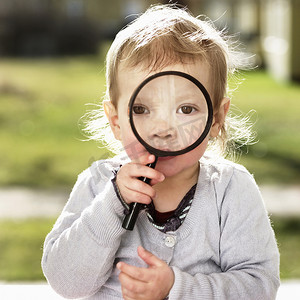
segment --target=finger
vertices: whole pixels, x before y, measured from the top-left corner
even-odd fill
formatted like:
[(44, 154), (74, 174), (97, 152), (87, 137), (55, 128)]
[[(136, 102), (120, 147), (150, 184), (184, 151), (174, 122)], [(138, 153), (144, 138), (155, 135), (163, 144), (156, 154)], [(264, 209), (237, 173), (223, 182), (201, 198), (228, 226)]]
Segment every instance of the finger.
[(129, 180), (125, 183), (125, 187), (129, 190), (133, 191), (137, 191), (150, 197), (150, 198), (154, 198), (156, 196), (156, 192), (154, 188), (148, 184), (138, 179), (134, 178)]
[(122, 193), (122, 196), (124, 200), (125, 200), (127, 204), (134, 202), (145, 204), (150, 204), (152, 200), (152, 197), (143, 193), (137, 191), (126, 189), (128, 190), (124, 193)]
[(164, 174), (157, 170), (150, 167), (139, 164), (133, 163), (129, 163), (126, 169), (127, 173), (127, 177), (128, 176), (135, 178), (142, 177), (146, 177), (151, 179), (155, 179), (159, 181), (163, 181), (165, 178)]
[(145, 152), (145, 153), (133, 159), (132, 158), (132, 162), (144, 165), (151, 163), (153, 163), (155, 161), (155, 157), (154, 155), (147, 152)]
[(135, 297), (135, 293), (133, 297), (128, 296), (130, 292), (124, 288), (122, 288), (122, 295), (124, 299), (125, 300), (137, 300)]
[(146, 263), (150, 266), (154, 266), (159, 267), (165, 264), (165, 262), (160, 259), (150, 252), (146, 250), (141, 246), (139, 246), (138, 249), (138, 254), (143, 260)]
[(156, 190), (155, 192), (154, 188), (147, 184), (136, 178), (127, 178), (127, 180), (124, 180), (123, 184), (119, 185), (119, 189), (123, 197), (127, 203), (133, 202), (137, 202), (141, 203), (148, 204), (154, 199), (156, 195)]
[(152, 179), (150, 182), (150, 185), (153, 186), (163, 181), (163, 180)]
[(142, 299), (143, 295), (133, 292), (132, 292), (129, 290), (123, 287), (121, 288), (122, 290), (122, 295), (125, 300), (135, 300)]
[(148, 204), (152, 201), (150, 200), (155, 198), (156, 192), (151, 186), (142, 181), (138, 179), (140, 177), (153, 178), (157, 181), (161, 182), (165, 178), (163, 174), (153, 169), (146, 166), (138, 166), (135, 164), (130, 163), (122, 167), (117, 174), (116, 183), (122, 196), (127, 203), (135, 202), (139, 202), (144, 204)]
[(120, 271), (128, 276), (133, 279), (142, 282), (149, 282), (151, 279), (151, 274), (149, 274), (149, 270), (147, 268), (143, 268), (137, 267), (127, 264), (123, 262), (119, 262), (117, 265), (117, 267)]
[(165, 178), (164, 174), (154, 169), (147, 166), (145, 166), (133, 163), (129, 163), (125, 165), (118, 171), (116, 179), (118, 185), (124, 185), (129, 178), (133, 178), (134, 179), (141, 177), (145, 177), (147, 178), (154, 179), (160, 182), (164, 180)]
[(137, 279), (133, 278), (127, 274), (123, 272), (122, 271), (119, 275), (119, 280), (121, 284), (123, 292), (124, 291), (128, 291), (124, 294), (129, 297), (133, 297), (135, 293), (136, 294), (140, 295), (142, 294), (146, 291), (148, 283), (146, 282), (141, 281)]

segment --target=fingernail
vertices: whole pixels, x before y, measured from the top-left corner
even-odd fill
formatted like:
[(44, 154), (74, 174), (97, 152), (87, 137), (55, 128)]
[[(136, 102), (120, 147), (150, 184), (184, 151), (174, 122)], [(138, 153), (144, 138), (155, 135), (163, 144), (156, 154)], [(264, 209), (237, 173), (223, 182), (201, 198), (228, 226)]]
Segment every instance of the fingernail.
[(123, 265), (119, 262), (119, 264), (118, 262), (116, 266), (120, 271), (121, 269), (121, 265)]
[(151, 154), (150, 154), (148, 158), (148, 159), (152, 161), (155, 160), (155, 156)]

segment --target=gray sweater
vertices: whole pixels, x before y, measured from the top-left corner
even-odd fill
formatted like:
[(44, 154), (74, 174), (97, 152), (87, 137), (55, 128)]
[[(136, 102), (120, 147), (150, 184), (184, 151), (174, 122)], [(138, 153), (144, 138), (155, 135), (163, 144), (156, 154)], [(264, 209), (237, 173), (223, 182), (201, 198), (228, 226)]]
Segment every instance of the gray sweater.
[(244, 167), (223, 159), (217, 160), (202, 157), (200, 164), (200, 171), (197, 187), (191, 208), (183, 224), (174, 232), (163, 233), (152, 226), (144, 210), (140, 214), (133, 232), (122, 229), (123, 208), (115, 193), (111, 180), (114, 171), (122, 162), (117, 158), (96, 162), (79, 176), (68, 201), (63, 211), (45, 241), (42, 265), (45, 276), (52, 287), (56, 292), (67, 298), (108, 299), (122, 299), (122, 295), (116, 265), (120, 260), (136, 266), (147, 267), (137, 254), (137, 247), (141, 245), (161, 259), (167, 262), (175, 273), (175, 282), (169, 294), (169, 300), (228, 299), (275, 299), (279, 283), (279, 255), (274, 235), (258, 188), (253, 178)]

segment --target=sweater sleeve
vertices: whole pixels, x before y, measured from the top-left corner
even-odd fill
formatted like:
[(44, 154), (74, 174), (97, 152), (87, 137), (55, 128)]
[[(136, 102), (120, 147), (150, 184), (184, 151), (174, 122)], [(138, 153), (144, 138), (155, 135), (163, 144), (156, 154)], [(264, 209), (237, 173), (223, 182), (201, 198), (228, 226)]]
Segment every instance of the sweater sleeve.
[[(43, 271), (49, 283), (57, 293), (67, 298), (78, 298), (90, 296), (98, 291), (110, 276), (113, 268), (115, 254), (121, 242), (121, 237), (125, 230), (121, 226), (124, 209), (120, 202), (117, 198), (111, 181), (104, 176), (100, 176), (95, 184), (95, 177), (90, 175), (96, 172), (88, 170), (79, 176), (78, 180), (74, 187), (69, 200), (61, 215), (58, 219), (52, 230), (46, 238), (44, 245), (44, 251), (42, 261), (42, 265)], [(97, 191), (95, 186), (99, 187)]]
[(279, 254), (274, 234), (256, 183), (249, 173), (240, 171), (234, 172), (229, 183), (224, 191), (220, 207), (220, 235), (219, 246), (220, 264), (221, 272), (209, 274), (196, 274), (192, 275), (182, 271), (175, 267), (173, 269), (175, 276), (175, 282), (171, 290), (169, 297), (170, 300), (181, 299), (244, 299), (260, 299), (264, 300), (271, 299), (275, 299), (279, 283)]

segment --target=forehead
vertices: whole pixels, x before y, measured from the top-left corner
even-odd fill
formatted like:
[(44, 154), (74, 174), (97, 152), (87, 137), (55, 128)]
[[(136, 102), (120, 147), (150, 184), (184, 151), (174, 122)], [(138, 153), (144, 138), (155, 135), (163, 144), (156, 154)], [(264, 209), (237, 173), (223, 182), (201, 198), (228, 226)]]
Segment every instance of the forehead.
[(164, 71), (178, 71), (186, 73), (196, 78), (208, 91), (210, 93), (211, 89), (210, 78), (210, 69), (207, 63), (202, 61), (196, 61), (195, 63), (185, 64), (178, 64), (170, 65), (164, 68), (154, 71), (140, 67), (128, 67), (123, 61), (119, 66), (117, 74), (118, 94), (118, 105), (128, 105), (129, 100), (132, 94), (139, 84), (148, 77), (156, 73)]
[(184, 101), (188, 99), (198, 99), (201, 97), (202, 93), (199, 87), (190, 79), (185, 77), (184, 74), (171, 72), (173, 73), (159, 73), (152, 76), (150, 81), (147, 81), (147, 83), (143, 82), (142, 86), (140, 85), (137, 91), (134, 95), (136, 99), (145, 103), (172, 102), (176, 101), (180, 102)]

